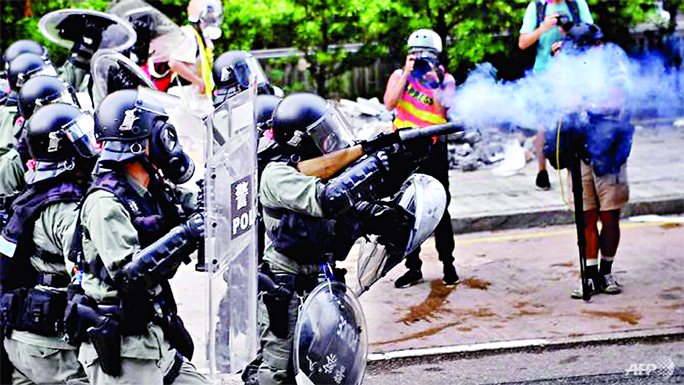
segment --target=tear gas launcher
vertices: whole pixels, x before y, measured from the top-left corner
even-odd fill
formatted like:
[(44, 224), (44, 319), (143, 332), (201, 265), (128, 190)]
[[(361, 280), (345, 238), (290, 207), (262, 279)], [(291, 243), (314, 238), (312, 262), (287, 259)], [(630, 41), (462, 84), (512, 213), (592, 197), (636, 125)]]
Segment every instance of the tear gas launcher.
[(410, 147), (413, 142), (417, 142), (421, 139), (456, 133), (464, 133), (465, 131), (461, 122), (450, 122), (444, 124), (413, 128), (401, 128), (391, 132), (385, 132), (381, 133), (372, 139), (360, 142), (354, 146), (336, 151), (311, 159), (303, 161), (298, 163), (297, 167), (299, 171), (307, 175), (315, 176), (325, 180), (331, 177), (364, 154), (368, 154), (397, 145), (401, 148), (405, 149)]

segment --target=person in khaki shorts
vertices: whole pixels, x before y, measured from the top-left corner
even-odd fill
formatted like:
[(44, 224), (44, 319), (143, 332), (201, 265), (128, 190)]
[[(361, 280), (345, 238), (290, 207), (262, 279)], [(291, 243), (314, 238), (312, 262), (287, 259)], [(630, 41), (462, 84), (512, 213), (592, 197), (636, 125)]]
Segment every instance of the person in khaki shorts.
[[(576, 79), (576, 87), (585, 89), (584, 93), (576, 93), (583, 96), (584, 107), (572, 120), (573, 129), (579, 129), (584, 139), (584, 148), (581, 165), (584, 220), (586, 244), (586, 274), (591, 295), (600, 293), (619, 294), (622, 290), (612, 274), (612, 266), (620, 240), (620, 212), (629, 200), (629, 188), (627, 178), (627, 159), (631, 151), (634, 128), (630, 123), (626, 102), (629, 91), (629, 81), (625, 64), (627, 59), (625, 52), (616, 45), (602, 42), (603, 34), (597, 26), (590, 24), (577, 24), (571, 28), (562, 46), (561, 55), (576, 55), (584, 67), (581, 72), (583, 79)], [(572, 293), (572, 298), (583, 298), (582, 283)], [(597, 226), (599, 219), (602, 225), (600, 232)], [(601, 257), (599, 266), (599, 252)]]

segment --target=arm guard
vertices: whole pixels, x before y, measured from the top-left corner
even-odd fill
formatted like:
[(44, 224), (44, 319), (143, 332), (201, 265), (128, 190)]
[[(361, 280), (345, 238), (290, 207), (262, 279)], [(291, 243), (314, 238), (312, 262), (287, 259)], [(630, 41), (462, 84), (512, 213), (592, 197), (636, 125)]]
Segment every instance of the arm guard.
[(378, 198), (376, 191), (384, 181), (384, 174), (387, 172), (380, 159), (373, 154), (362, 159), (345, 170), (338, 176), (321, 185), (318, 191), (318, 200), (322, 207), (323, 211), (325, 217), (336, 217), (353, 206), (358, 202), (364, 200), (374, 200)]
[(180, 265), (181, 262), (190, 263), (189, 255), (197, 249), (198, 242), (203, 236), (204, 232), (203, 228), (204, 222), (202, 214), (196, 213), (191, 216), (186, 223), (173, 228), (169, 233), (144, 249), (135, 254), (132, 261), (125, 265), (121, 271), (116, 274), (114, 281), (117, 288), (125, 292), (131, 292), (151, 289), (163, 280), (170, 278)]

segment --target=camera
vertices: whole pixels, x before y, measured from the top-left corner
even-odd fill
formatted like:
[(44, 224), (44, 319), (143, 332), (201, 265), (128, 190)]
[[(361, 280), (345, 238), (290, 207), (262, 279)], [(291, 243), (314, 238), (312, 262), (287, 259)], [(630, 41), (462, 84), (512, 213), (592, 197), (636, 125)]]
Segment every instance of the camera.
[(557, 21), (556, 25), (558, 25), (563, 31), (567, 32), (571, 29), (574, 24), (574, 23), (570, 18), (569, 16), (565, 15), (557, 15), (556, 17)]
[(437, 56), (435, 53), (428, 51), (415, 52), (416, 58), (412, 74), (418, 78), (422, 78), (426, 74), (439, 65), (439, 61)]

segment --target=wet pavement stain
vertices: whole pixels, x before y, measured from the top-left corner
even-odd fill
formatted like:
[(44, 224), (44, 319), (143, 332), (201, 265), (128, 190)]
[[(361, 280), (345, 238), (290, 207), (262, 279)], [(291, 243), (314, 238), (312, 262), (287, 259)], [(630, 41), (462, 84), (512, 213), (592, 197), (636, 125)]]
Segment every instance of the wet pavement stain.
[(426, 330), (419, 332), (410, 334), (406, 336), (392, 340), (378, 342), (369, 344), (371, 346), (379, 346), (397, 343), (426, 337), (434, 335), (438, 333), (447, 328), (460, 324), (460, 321), (448, 323), (437, 327), (430, 328)]
[(669, 306), (664, 306), (663, 308), (672, 310), (676, 310), (682, 308), (684, 308), (684, 303), (674, 303), (676, 304), (667, 305)]
[(466, 278), (461, 281), (461, 284), (473, 289), (486, 290), (488, 290), (488, 288), (491, 284), (490, 282), (484, 281), (477, 278)]
[(635, 311), (623, 311), (609, 312), (601, 311), (581, 310), (582, 313), (593, 316), (598, 317), (603, 317), (614, 318), (627, 323), (631, 325), (636, 325), (643, 316)]
[(667, 293), (662, 293), (664, 294), (659, 294), (659, 298), (665, 300), (676, 300), (681, 299), (681, 296), (679, 295)]
[(472, 330), (474, 328), (470, 327), (458, 327), (457, 330), (464, 332), (468, 332)]
[(409, 307), (409, 313), (398, 321), (407, 325), (422, 320), (430, 321), (430, 319), (436, 318), (436, 314), (443, 311), (448, 311), (450, 310), (441, 309), (450, 293), (455, 290), (457, 286), (449, 287), (445, 286), (440, 280), (431, 281), (431, 290), (426, 299), (420, 305)]
[(670, 229), (682, 227), (682, 224), (680, 223), (666, 223), (660, 226), (660, 227), (664, 229)]
[(516, 314), (515, 312), (514, 316), (524, 316), (539, 315), (548, 314), (551, 312), (547, 311), (535, 311), (520, 309)]

